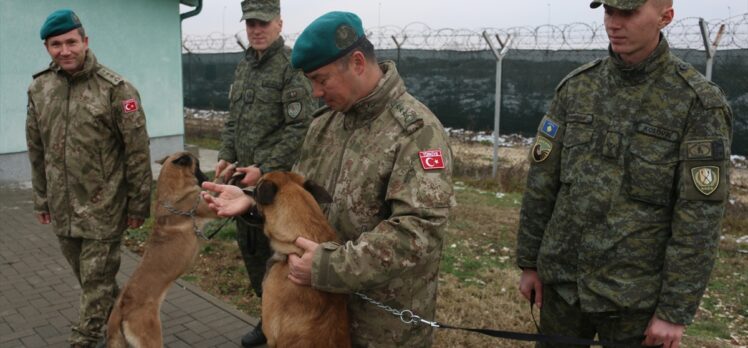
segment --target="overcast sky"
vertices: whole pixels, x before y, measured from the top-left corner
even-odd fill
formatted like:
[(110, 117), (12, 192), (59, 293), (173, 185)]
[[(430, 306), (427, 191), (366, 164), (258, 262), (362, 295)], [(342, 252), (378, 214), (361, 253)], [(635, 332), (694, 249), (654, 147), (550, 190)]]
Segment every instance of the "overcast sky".
[[(324, 13), (335, 10), (342, 10), (356, 13), (361, 17), (365, 28), (390, 25), (401, 27), (413, 22), (422, 22), (435, 29), (440, 28), (468, 29), (475, 30), (483, 28), (506, 28), (518, 26), (537, 26), (545, 24), (567, 24), (576, 22), (593, 23), (602, 23), (603, 10), (599, 8), (595, 10), (588, 8), (589, 0), (542, 0), (538, 1), (520, 0), (458, 0), (454, 1), (428, 0), (281, 0), (282, 16), (284, 23), (283, 33), (299, 33), (312, 21)], [(199, 15), (183, 21), (183, 35), (193, 35), (204, 36), (214, 33), (224, 33), (229, 36), (244, 29), (242, 22), (240, 0), (204, 0), (203, 9)], [(713, 19), (721, 19), (741, 14), (748, 13), (748, 0), (675, 0), (676, 19), (690, 17), (703, 17), (708, 20)], [(189, 11), (189, 7), (182, 6), (182, 12)]]

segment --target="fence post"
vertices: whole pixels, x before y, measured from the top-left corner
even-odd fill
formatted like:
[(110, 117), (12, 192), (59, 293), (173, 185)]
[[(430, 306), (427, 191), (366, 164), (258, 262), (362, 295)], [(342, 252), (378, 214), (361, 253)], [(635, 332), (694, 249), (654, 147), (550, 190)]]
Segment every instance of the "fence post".
[(399, 43), (394, 35), (391, 36), (391, 37), (395, 44), (397, 48), (397, 58), (396, 63), (398, 66), (399, 69), (399, 63), (400, 57), (401, 47), (407, 39), (407, 35), (405, 35), (403, 36), (403, 40), (400, 42)]
[(707, 55), (705, 76), (707, 80), (711, 81), (712, 77), (713, 65), (718, 45), (724, 32), (725, 26), (724, 24), (721, 25), (716, 37), (714, 43), (709, 43), (709, 33), (706, 21), (702, 18), (699, 18), (699, 24), (705, 48), (706, 56)]
[(512, 38), (511, 34), (507, 36), (506, 42), (502, 41), (498, 34), (495, 36), (500, 46), (500, 52), (493, 44), (486, 31), (482, 33), (484, 39), (488, 44), (494, 55), (496, 60), (496, 72), (495, 95), (494, 125), (493, 144), (493, 158), (492, 177), (496, 179), (498, 168), (498, 152), (499, 130), (500, 119), (501, 99), (502, 64), (504, 56), (507, 54)]

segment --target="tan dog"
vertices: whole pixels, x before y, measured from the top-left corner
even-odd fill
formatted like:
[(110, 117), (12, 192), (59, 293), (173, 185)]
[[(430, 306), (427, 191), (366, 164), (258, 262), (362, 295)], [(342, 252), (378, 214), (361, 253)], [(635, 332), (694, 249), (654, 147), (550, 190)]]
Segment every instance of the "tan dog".
[(264, 232), (268, 237), (275, 254), (272, 258), (276, 261), (269, 269), (263, 282), (262, 311), (262, 328), (270, 347), (351, 347), (349, 324), (346, 301), (348, 295), (323, 292), (307, 286), (299, 286), (288, 280), (289, 270), (287, 255), (294, 253), (300, 255), (304, 252), (293, 244), (297, 237), (303, 237), (318, 243), (336, 240), (335, 232), (326, 219), (315, 199), (321, 203), (333, 202), (331, 196), (321, 187), (304, 179), (301, 175), (285, 172), (271, 172), (261, 178), (255, 190), (255, 198), (257, 210), (264, 219)]
[(179, 152), (156, 162), (162, 164), (158, 179), (154, 228), (147, 242), (143, 258), (126, 284), (115, 303), (108, 321), (107, 347), (125, 347), (129, 344), (135, 347), (163, 347), (160, 314), (160, 308), (167, 291), (171, 284), (191, 266), (198, 250), (198, 241), (196, 228), (201, 228), (209, 221), (218, 217), (199, 196), (201, 190), (199, 185), (208, 178), (200, 171), (198, 159), (188, 152)]

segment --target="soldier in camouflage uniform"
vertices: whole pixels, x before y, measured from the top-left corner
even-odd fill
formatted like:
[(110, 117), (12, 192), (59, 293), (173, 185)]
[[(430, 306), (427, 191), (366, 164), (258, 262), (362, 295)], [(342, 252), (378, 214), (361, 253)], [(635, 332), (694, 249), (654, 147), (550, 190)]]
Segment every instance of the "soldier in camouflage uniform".
[(101, 337), (109, 312), (118, 293), (115, 277), (120, 265), (120, 246), (122, 234), (127, 227), (138, 228), (149, 215), (152, 176), (149, 157), (149, 142), (144, 115), (137, 90), (120, 76), (98, 62), (88, 45), (88, 40), (77, 16), (71, 10), (57, 10), (48, 17), (39, 33), (52, 60), (48, 68), (36, 74), (28, 90), (27, 141), (32, 173), (35, 212), (40, 223), (52, 225), (64, 255), (71, 266), (81, 286), (79, 322), (73, 325), (70, 341), (73, 346), (93, 346)]
[(609, 57), (591, 62), (574, 71), (559, 84), (547, 115), (542, 119), (530, 157), (531, 165), (520, 215), (516, 263), (523, 269), (519, 289), (528, 300), (533, 290), (541, 306), (541, 329), (543, 333), (592, 338), (597, 333), (600, 339), (618, 341), (635, 346), (642, 344), (678, 347), (685, 325), (691, 323), (707, 284), (715, 259), (728, 190), (729, 155), (732, 136), (732, 115), (721, 90), (703, 77), (693, 67), (672, 55), (660, 30), (672, 21), (673, 12), (671, 0), (594, 0), (590, 7), (605, 6), (605, 27), (610, 40)]
[[(452, 181), (452, 157), (447, 135), (439, 121), (431, 111), (407, 92), (393, 62), (377, 63), (372, 44), (366, 39), (360, 19), (354, 13), (332, 12), (314, 20), (297, 39), (292, 56), (293, 65), (302, 69), (312, 82), (314, 96), (324, 99), (327, 106), (317, 111), (294, 170), (325, 187), (332, 194), (334, 202), (323, 207), (328, 219), (337, 232), (341, 242), (318, 244), (300, 237), (295, 244), (306, 251), (301, 257), (289, 255), (292, 281), (324, 291), (351, 294), (357, 291), (394, 308), (409, 309), (425, 318), (433, 319), (435, 315), (438, 275), (444, 233), (450, 209), (454, 204)], [(432, 345), (434, 331), (429, 327), (404, 324), (390, 313), (352, 294), (349, 303), (353, 345), (359, 347), (423, 347)], [(230, 188), (208, 184), (204, 187), (222, 192), (219, 199), (207, 198), (220, 214), (235, 214), (249, 206), (251, 201)]]
[[(263, 173), (279, 170), (290, 170), (297, 157), (299, 148), (308, 128), (316, 103), (311, 96), (310, 84), (300, 71), (293, 69), (290, 65), (290, 48), (285, 45), (281, 35), (282, 23), (279, 0), (245, 0), (242, 5), (250, 47), (236, 69), (234, 81), (230, 89), (230, 113), (222, 134), (222, 147), (219, 153), (216, 173), (222, 172), (227, 179), (234, 172), (230, 163), (238, 162), (238, 171), (246, 175), (243, 184), (253, 183)], [(252, 227), (239, 218), (237, 224), (237, 240), (253, 289), (259, 298), (262, 294), (262, 286), (267, 260), (272, 254), (267, 238), (259, 227)], [(242, 344), (249, 347), (266, 342), (259, 324), (243, 338)]]

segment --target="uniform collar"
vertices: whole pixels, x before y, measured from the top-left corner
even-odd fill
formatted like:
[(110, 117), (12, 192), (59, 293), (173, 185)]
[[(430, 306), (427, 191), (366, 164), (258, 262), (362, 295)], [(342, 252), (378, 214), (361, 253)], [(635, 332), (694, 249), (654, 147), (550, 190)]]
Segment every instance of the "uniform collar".
[(246, 52), (246, 57), (254, 67), (262, 64), (268, 60), (278, 52), (284, 45), (284, 40), (282, 36), (279, 36), (263, 53), (258, 59), (259, 54), (260, 53), (253, 48), (249, 47)]
[(90, 48), (85, 52), (86, 56), (84, 60), (83, 67), (80, 71), (78, 71), (71, 75), (64, 70), (58, 65), (53, 61), (50, 64), (50, 70), (63, 75), (71, 80), (76, 80), (89, 77), (96, 71), (97, 59)]
[(393, 61), (384, 61), (378, 64), (383, 73), (383, 75), (376, 87), (369, 95), (359, 100), (346, 113), (345, 124), (348, 129), (360, 127), (374, 119), (384, 111), (389, 101), (398, 97), (405, 92), (405, 86), (399, 74)]
[(613, 75), (620, 79), (623, 83), (636, 84), (641, 83), (645, 81), (666, 65), (669, 60), (669, 45), (665, 37), (660, 32), (660, 40), (658, 45), (652, 53), (642, 62), (632, 65), (626, 63), (621, 59), (620, 55), (613, 52), (609, 45), (609, 52), (611, 64), (611, 68)]

